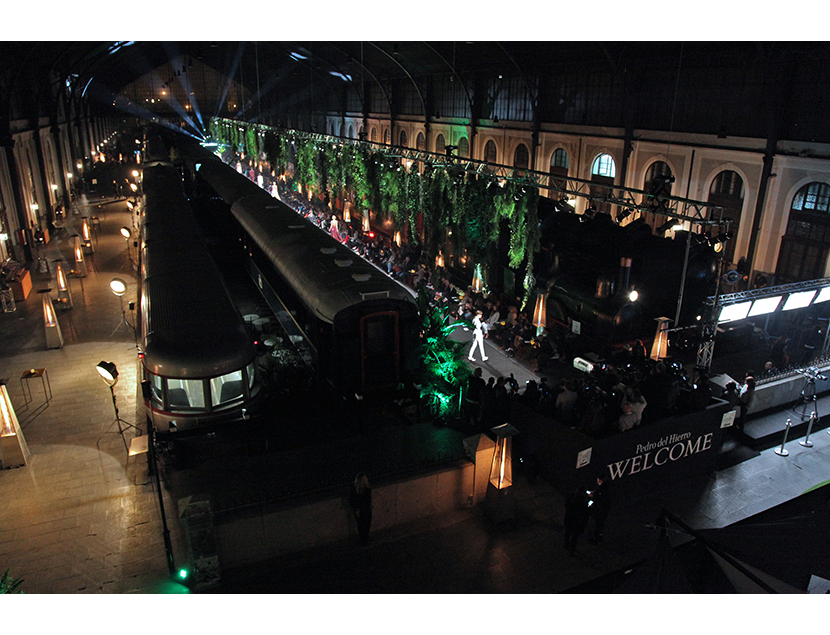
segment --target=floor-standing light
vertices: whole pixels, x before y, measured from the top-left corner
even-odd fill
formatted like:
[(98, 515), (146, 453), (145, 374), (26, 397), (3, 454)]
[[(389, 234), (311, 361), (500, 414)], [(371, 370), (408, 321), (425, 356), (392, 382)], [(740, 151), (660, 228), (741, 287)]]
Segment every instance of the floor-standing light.
[(42, 303), (47, 349), (62, 348), (64, 343), (60, 326), (55, 313), (51, 297), (51, 289), (44, 289), (37, 292), (42, 295)]
[(536, 333), (537, 337), (542, 334), (546, 327), (546, 313), (547, 293), (539, 291), (537, 294), (536, 303), (533, 316), (532, 324), (538, 328)]
[(73, 303), (71, 292), (63, 263), (62, 261), (56, 259), (57, 302), (64, 308), (73, 308)]
[(76, 235), (74, 237), (74, 253), (75, 263), (73, 271), (77, 277), (86, 277), (87, 273), (83, 249), (82, 246), (80, 236)]
[(94, 248), (92, 242), (90, 226), (88, 217), (82, 217), (82, 240), (85, 253), (91, 254), (94, 253)]
[(485, 512), (495, 523), (515, 517), (515, 505), (516, 505), (512, 490), (513, 481), (512, 472), (512, 437), (518, 434), (518, 430), (508, 423), (490, 429), (495, 437), (495, 447), (490, 472), (490, 476), (485, 505)]
[(116, 397), (114, 391), (114, 387), (118, 381), (119, 374), (116, 365), (112, 362), (102, 361), (97, 365), (96, 369), (104, 381), (110, 388), (112, 402), (115, 414), (115, 418), (104, 434), (106, 434), (113, 425), (117, 425), (119, 435), (121, 435), (125, 445), (125, 449), (128, 449), (127, 442), (123, 435), (125, 431), (121, 424), (137, 429), (140, 435), (140, 429), (136, 426), (125, 421), (120, 417)]
[(477, 293), (481, 293), (484, 288), (484, 277), (483, 270), (481, 264), (476, 264), (474, 268), (474, 272), (471, 287), (473, 292)]
[[(125, 226), (120, 228), (120, 233), (125, 239), (127, 247), (128, 258), (133, 268), (137, 270), (137, 266), (132, 256), (130, 241), (134, 232), (128, 227)], [(137, 243), (135, 246), (137, 247)]]
[[(126, 318), (126, 316), (123, 301), (123, 297), (127, 289), (127, 284), (122, 278), (113, 278), (110, 283), (111, 292), (119, 298), (122, 316), (122, 320), (125, 325), (129, 327), (135, 337), (135, 327)], [(129, 306), (132, 311), (134, 303), (130, 302)]]
[(25, 466), (30, 456), (29, 450), (20, 427), (5, 384), (0, 384), (0, 468), (7, 469)]
[(658, 322), (656, 334), (651, 348), (650, 359), (657, 361), (666, 358), (668, 351), (668, 326), (670, 319), (666, 317), (659, 317), (655, 320)]

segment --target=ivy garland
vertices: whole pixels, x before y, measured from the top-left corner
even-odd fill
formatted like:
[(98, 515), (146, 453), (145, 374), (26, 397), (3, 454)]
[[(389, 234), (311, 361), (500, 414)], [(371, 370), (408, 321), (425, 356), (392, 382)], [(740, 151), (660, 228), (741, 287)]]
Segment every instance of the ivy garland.
[[(412, 242), (420, 239), (416, 230), (419, 212), (422, 216), (425, 252), (434, 257), (444, 239), (443, 228), (452, 229), (458, 243), (466, 247), (469, 258), (478, 263), (491, 264), (496, 244), (503, 228), (509, 232), (508, 265), (516, 270), (525, 264), (523, 308), (534, 288), (533, 266), (534, 254), (540, 249), (537, 209), (539, 190), (511, 182), (502, 187), (489, 179), (452, 172), (427, 163), (422, 175), (415, 164), (408, 170), (381, 152), (370, 152), (355, 145), (330, 143), (316, 144), (312, 140), (296, 139), (295, 176), (297, 183), (306, 187), (317, 187), (329, 197), (344, 198), (351, 190), (356, 209), (363, 213), (370, 209), (376, 209), (383, 218), (391, 218), (396, 231), (409, 224)], [(289, 160), (288, 140), (284, 134), (268, 132), (263, 140), (250, 125), (212, 120), (211, 131), (221, 142), (240, 150), (243, 143), (249, 156), (255, 157), (263, 151), (274, 169), (282, 175)], [(244, 135), (239, 132), (240, 125), (246, 126)]]
[(315, 148), (313, 141), (304, 140), (297, 140), (296, 165), (295, 177), (298, 184), (303, 187), (308, 188), (316, 184), (317, 180), (317, 175), (314, 168)]

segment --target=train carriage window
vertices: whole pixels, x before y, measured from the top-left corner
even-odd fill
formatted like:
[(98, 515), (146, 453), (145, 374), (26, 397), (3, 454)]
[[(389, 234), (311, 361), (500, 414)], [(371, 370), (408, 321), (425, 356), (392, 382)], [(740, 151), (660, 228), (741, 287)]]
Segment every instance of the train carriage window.
[(247, 368), (247, 374), (248, 384), (249, 390), (253, 388), (256, 377), (256, 362), (252, 362)]
[(152, 392), (153, 398), (159, 402), (162, 402), (163, 398), (163, 381), (162, 377), (153, 374), (147, 373), (147, 377), (150, 383)]
[(167, 379), (167, 394), (169, 407), (171, 410), (176, 409), (205, 409), (205, 384), (203, 380), (199, 379), (184, 380), (182, 379)]
[(212, 378), (210, 381), (212, 406), (217, 406), (232, 401), (236, 400), (244, 396), (244, 386), (242, 378), (242, 371), (236, 371), (219, 377)]

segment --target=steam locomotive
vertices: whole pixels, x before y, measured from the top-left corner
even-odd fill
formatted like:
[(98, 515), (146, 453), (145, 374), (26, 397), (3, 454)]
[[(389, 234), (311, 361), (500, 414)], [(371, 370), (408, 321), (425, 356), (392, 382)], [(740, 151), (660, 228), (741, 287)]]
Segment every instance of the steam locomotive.
[(653, 338), (657, 317), (668, 317), (673, 321), (680, 306), (680, 325), (692, 325), (704, 299), (714, 294), (718, 271), (717, 255), (710, 245), (693, 236), (686, 255), (686, 232), (675, 232), (675, 239), (655, 235), (645, 221), (639, 220), (624, 226), (615, 223), (609, 214), (579, 215), (557, 206), (548, 199), (540, 199), (539, 210), (542, 252), (536, 263), (536, 279), (548, 292), (547, 312), (550, 320), (566, 324), (576, 322), (581, 333), (597, 341), (611, 345), (640, 338)]

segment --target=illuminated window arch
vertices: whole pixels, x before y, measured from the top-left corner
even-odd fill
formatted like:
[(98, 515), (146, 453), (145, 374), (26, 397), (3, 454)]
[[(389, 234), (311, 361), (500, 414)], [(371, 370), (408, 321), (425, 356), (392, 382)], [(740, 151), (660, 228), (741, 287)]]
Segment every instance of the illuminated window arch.
[(467, 137), (461, 137), (458, 142), (458, 157), (469, 158), (469, 143)]
[(605, 197), (611, 195), (611, 188), (614, 184), (614, 180), (616, 172), (616, 167), (613, 158), (610, 154), (601, 154), (595, 158), (592, 164), (591, 171), (592, 173), (590, 190), (591, 198), (589, 201), (591, 207), (600, 212), (610, 213), (611, 209), (611, 204), (606, 201), (599, 201), (594, 197)]
[(438, 134), (436, 138), (435, 145), (435, 152), (439, 154), (445, 154), (445, 149), (446, 143), (443, 134)]
[(416, 139), (416, 149), (420, 151), (426, 151), (426, 142), (424, 134), (421, 132), (419, 132)]
[(776, 273), (779, 282), (794, 282), (815, 279), (823, 277), (830, 248), (830, 186), (824, 183), (814, 182), (803, 186), (794, 196), (790, 211), (786, 234), (782, 236)]
[(373, 144), (377, 141), (377, 129), (374, 127), (372, 127), (370, 133), (370, 140)]
[(592, 176), (596, 176), (614, 179), (615, 178), (616, 168), (614, 160), (612, 156), (608, 154), (602, 154), (597, 156), (592, 165)]
[(399, 139), (399, 144), (400, 146), (405, 148), (407, 147), (408, 139), (407, 134), (405, 130), (401, 130), (400, 132)]
[(391, 132), (389, 128), (387, 128), (384, 133), (384, 143), (387, 145), (391, 145)]
[(732, 239), (727, 241), (723, 255), (724, 260), (729, 263), (735, 263), (735, 246), (739, 228), (744, 196), (744, 182), (739, 174), (731, 170), (724, 170), (717, 175), (711, 184), (708, 198), (708, 202), (722, 208), (723, 212), (717, 212), (722, 218), (731, 220), (728, 231), (732, 234)]
[(348, 130), (348, 138), (354, 138), (354, 129), (352, 125), (349, 125)]

